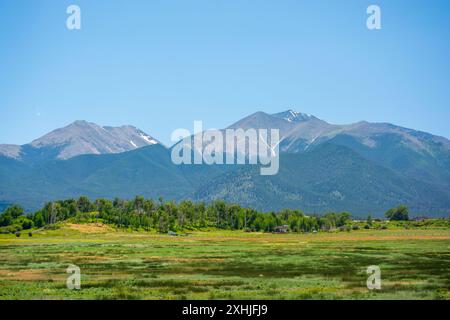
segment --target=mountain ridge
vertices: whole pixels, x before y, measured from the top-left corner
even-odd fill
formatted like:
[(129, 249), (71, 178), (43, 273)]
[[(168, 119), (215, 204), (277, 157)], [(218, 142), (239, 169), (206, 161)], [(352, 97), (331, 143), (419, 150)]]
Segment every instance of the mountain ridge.
[(29, 158), (33, 158), (33, 154), (38, 154), (43, 159), (46, 155), (51, 159), (53, 158), (66, 160), (79, 155), (86, 154), (103, 154), (124, 152), (149, 145), (161, 143), (135, 126), (125, 125), (119, 127), (105, 126), (101, 126), (94, 123), (83, 120), (77, 120), (64, 127), (56, 129), (29, 143), (21, 146), (15, 145), (0, 145), (0, 155), (12, 157), (19, 160)]

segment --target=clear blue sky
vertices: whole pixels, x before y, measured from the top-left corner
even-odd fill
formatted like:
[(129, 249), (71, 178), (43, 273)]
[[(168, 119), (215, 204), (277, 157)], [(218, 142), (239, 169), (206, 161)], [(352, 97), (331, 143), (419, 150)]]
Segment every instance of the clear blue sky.
[[(450, 1), (380, 0), (308, 0), (201, 0), (128, 0), (0, 0), (0, 143), (26, 143), (54, 129), (82, 119), (105, 125), (133, 124), (168, 144), (172, 130), (180, 127), (192, 129), (193, 120), (203, 120), (206, 127), (222, 128), (258, 110), (274, 113), (290, 108), (313, 114), (332, 123), (349, 123), (361, 120), (392, 123), (450, 137)], [(382, 31), (369, 31), (366, 27), (366, 7), (371, 4), (379, 4), (382, 10)], [(75, 3), (81, 7), (82, 28), (79, 32), (66, 30), (66, 7)]]

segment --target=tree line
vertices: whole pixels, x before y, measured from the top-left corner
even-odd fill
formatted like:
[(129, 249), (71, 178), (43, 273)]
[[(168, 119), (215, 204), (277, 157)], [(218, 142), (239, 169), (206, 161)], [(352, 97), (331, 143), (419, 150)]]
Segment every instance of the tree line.
[(76, 199), (71, 199), (48, 202), (38, 211), (25, 215), (23, 209), (16, 205), (7, 208), (0, 216), (0, 226), (3, 232), (12, 232), (34, 228), (39, 228), (72, 218), (77, 219), (100, 219), (104, 222), (120, 227), (149, 230), (156, 230), (162, 233), (170, 231), (192, 230), (208, 228), (273, 232), (277, 226), (287, 226), (291, 232), (312, 232), (320, 230), (329, 230), (344, 226), (350, 218), (350, 214), (346, 212), (338, 213), (329, 213), (322, 216), (314, 215), (306, 215), (300, 210), (293, 210), (287, 209), (276, 212), (263, 213), (252, 208), (248, 208), (218, 200), (208, 204), (201, 202), (197, 203), (187, 200), (179, 202), (148, 199), (138, 196), (131, 200), (126, 200), (117, 198), (112, 201), (107, 199), (99, 199), (92, 201), (84, 195)]

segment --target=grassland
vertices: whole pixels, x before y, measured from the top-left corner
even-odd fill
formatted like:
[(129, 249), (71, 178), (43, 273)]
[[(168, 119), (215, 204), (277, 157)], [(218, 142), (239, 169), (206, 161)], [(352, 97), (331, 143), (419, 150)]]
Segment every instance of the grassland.
[[(177, 237), (153, 233), (118, 230), (103, 224), (76, 224), (64, 223), (59, 229), (37, 232), (31, 237), (24, 233), (19, 239), (12, 234), (0, 235), (0, 299), (448, 299), (450, 288), (450, 229), (408, 230), (361, 230), (349, 232), (304, 234), (280, 234), (248, 233), (237, 231), (215, 231), (199, 232)], [(366, 267), (377, 264), (381, 269), (382, 290), (368, 290), (366, 286)], [(66, 288), (67, 268), (70, 263), (81, 267), (81, 290), (70, 290)]]

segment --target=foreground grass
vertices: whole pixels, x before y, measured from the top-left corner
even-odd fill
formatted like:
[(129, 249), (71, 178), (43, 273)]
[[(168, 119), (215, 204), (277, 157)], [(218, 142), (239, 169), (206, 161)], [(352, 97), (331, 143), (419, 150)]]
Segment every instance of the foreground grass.
[[(416, 230), (363, 230), (351, 232), (283, 235), (229, 231), (196, 232), (184, 237), (174, 237), (145, 232), (125, 232), (100, 224), (65, 224), (61, 229), (36, 233), (31, 238), (25, 234), (18, 238), (13, 235), (0, 235), (0, 299), (448, 299), (450, 284), (450, 229)], [(382, 290), (369, 291), (366, 286), (366, 268), (371, 265), (377, 265), (381, 268)], [(70, 290), (66, 288), (67, 268), (70, 263), (81, 267), (81, 290)]]

